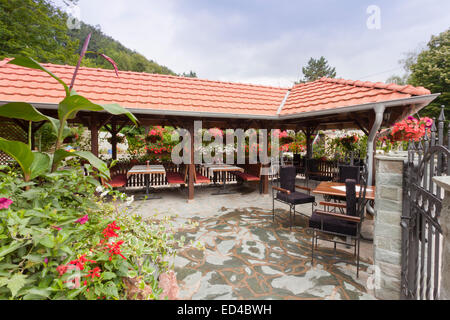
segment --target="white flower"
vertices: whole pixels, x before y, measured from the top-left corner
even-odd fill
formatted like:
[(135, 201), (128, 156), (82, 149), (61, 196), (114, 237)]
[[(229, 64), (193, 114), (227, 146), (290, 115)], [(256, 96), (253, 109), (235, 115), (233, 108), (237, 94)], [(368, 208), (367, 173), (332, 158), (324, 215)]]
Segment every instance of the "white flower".
[(104, 187), (100, 185), (101, 186), (97, 186), (95, 190), (97, 193), (103, 192), (104, 191)]

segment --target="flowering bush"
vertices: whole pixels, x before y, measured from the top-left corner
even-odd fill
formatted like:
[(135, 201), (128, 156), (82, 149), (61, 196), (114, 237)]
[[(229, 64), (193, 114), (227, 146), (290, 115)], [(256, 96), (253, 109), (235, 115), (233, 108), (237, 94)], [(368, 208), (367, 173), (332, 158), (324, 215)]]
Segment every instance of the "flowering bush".
[[(17, 172), (7, 167), (1, 167), (0, 175), (0, 299), (123, 299), (128, 297), (130, 287), (126, 285), (126, 279), (134, 279), (138, 286), (148, 287), (146, 299), (164, 298), (161, 294), (164, 288), (160, 287), (160, 275), (167, 273), (169, 269), (167, 259), (175, 254), (175, 248), (183, 243), (175, 239), (170, 229), (170, 223), (168, 219), (159, 223), (145, 221), (139, 216), (128, 212), (123, 208), (127, 203), (122, 203), (121, 199), (129, 204), (133, 200), (118, 193), (101, 187), (92, 176), (84, 176), (78, 170), (58, 171), (44, 176), (31, 182), (25, 182)], [(109, 194), (114, 201), (106, 203), (102, 200)]]
[(412, 140), (417, 141), (421, 139), (426, 133), (427, 129), (431, 128), (432, 124), (433, 124), (433, 120), (427, 117), (417, 119), (411, 116), (406, 119), (402, 121), (395, 124), (392, 128), (390, 138), (391, 142), (400, 141), (408, 141)]

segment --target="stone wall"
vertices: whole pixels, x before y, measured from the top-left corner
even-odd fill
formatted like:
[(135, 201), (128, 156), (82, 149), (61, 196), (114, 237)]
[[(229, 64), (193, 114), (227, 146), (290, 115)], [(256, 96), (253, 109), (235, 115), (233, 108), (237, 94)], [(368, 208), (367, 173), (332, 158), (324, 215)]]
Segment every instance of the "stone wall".
[(400, 299), (401, 285), (401, 237), (402, 231), (400, 226), (402, 211), (402, 200), (403, 168), (406, 157), (402, 154), (391, 154), (389, 155), (377, 155), (375, 167), (376, 173), (376, 189), (374, 232), (374, 262), (377, 279), (376, 278), (375, 296), (380, 299)]

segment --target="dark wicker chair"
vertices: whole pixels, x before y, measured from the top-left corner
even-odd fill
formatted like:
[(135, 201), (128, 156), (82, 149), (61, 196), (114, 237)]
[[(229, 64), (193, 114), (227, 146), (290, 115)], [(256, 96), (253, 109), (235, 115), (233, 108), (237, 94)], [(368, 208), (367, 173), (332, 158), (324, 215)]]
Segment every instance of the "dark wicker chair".
[[(355, 248), (356, 263), (357, 269), (357, 277), (359, 277), (360, 251), (361, 227), (364, 218), (366, 201), (367, 173), (367, 169), (361, 179), (361, 184), (358, 198), (356, 195), (356, 181), (352, 179), (345, 180), (346, 188), (346, 204), (329, 202), (322, 202), (319, 204), (324, 206), (324, 210), (317, 209), (313, 213), (309, 222), (309, 226), (312, 230), (312, 263), (314, 263), (314, 251), (317, 246), (318, 239), (334, 242), (334, 249), (336, 255), (336, 247), (338, 243)], [(348, 237), (353, 241), (350, 243), (336, 240), (336, 237), (331, 238), (327, 235), (343, 237)], [(329, 211), (329, 207), (335, 207), (347, 210), (344, 214)]]
[[(275, 220), (275, 201), (277, 201), (289, 205), (290, 211), (289, 213), (290, 217), (290, 228), (292, 228), (293, 218), (295, 221), (295, 212), (305, 216), (310, 217), (295, 210), (296, 206), (302, 204), (311, 203), (313, 208), (315, 204), (315, 197), (310, 195), (311, 189), (303, 186), (299, 186), (295, 184), (296, 174), (296, 168), (292, 166), (280, 167), (280, 187), (274, 186), (272, 187), (273, 207), (273, 220)], [(297, 189), (308, 191), (308, 194), (296, 191)]]

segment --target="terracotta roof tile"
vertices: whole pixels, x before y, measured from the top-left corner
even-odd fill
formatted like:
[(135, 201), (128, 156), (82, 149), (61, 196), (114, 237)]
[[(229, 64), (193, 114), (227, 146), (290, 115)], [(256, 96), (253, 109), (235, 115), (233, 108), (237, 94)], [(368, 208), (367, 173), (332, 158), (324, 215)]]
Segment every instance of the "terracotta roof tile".
[(322, 110), (349, 106), (407, 98), (418, 95), (428, 95), (432, 92), (422, 87), (415, 87), (408, 85), (402, 86), (394, 84), (387, 84), (379, 82), (375, 83), (367, 81), (323, 78), (313, 82), (298, 84), (292, 89), (281, 113), (282, 115), (306, 112)]
[[(176, 111), (192, 111), (213, 113), (267, 115), (275, 116), (289, 88), (284, 88), (227, 82), (154, 74), (119, 71), (119, 77), (111, 70), (81, 67), (79, 71), (74, 87), (77, 92), (97, 103), (118, 103), (128, 108)], [(281, 115), (321, 110), (410, 97), (416, 95), (428, 95), (430, 91), (421, 87), (403, 86), (388, 84), (339, 79), (323, 78), (313, 82), (297, 84), (291, 90), (288, 98), (282, 110)], [(41, 71), (8, 64), (11, 59), (0, 60), (0, 101), (20, 101), (38, 103), (56, 104), (64, 97), (65, 93), (61, 85), (54, 79)], [(71, 81), (74, 67), (65, 65), (44, 64), (43, 65), (67, 83)]]

